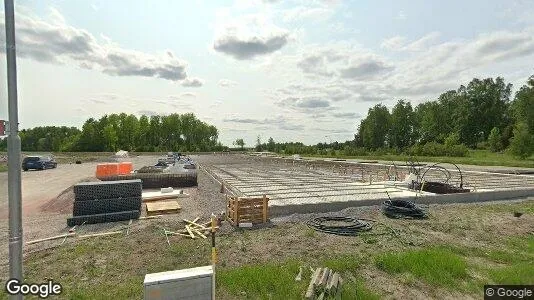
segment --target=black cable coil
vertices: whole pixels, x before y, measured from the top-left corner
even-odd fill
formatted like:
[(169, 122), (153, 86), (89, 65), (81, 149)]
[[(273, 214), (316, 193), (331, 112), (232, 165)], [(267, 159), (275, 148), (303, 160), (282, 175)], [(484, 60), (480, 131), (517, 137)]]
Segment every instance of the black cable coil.
[(387, 217), (394, 218), (427, 218), (427, 214), (425, 210), (419, 207), (414, 203), (410, 201), (402, 200), (388, 200), (383, 203), (382, 207), (382, 211)]
[[(309, 227), (322, 232), (339, 235), (346, 236), (355, 236), (364, 231), (368, 231), (372, 229), (372, 224), (363, 220), (350, 217), (337, 217), (318, 217), (310, 220), (306, 223)], [(342, 225), (334, 224), (328, 225), (329, 222), (340, 222), (347, 223)]]

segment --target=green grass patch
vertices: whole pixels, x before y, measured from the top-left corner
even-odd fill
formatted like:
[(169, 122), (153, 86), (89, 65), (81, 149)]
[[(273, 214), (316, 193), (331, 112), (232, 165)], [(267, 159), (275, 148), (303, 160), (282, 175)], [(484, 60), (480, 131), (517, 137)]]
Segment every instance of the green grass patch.
[(467, 262), (461, 257), (449, 250), (444, 248), (430, 248), (432, 249), (414, 250), (398, 253), (387, 253), (377, 256), (375, 263), (378, 268), (389, 273), (412, 273), (415, 277), (434, 285), (452, 287), (460, 281), (467, 278)]
[(307, 286), (307, 280), (304, 279), (310, 277), (310, 270), (305, 270), (307, 276), (303, 276), (303, 280), (296, 283), (294, 279), (299, 271), (299, 264), (293, 261), (282, 264), (274, 264), (270, 263), (266, 264), (246, 266), (226, 270), (222, 269), (217, 272), (217, 285), (222, 287), (232, 295), (255, 299), (300, 299), (302, 296)]
[(8, 171), (8, 167), (7, 163), (0, 163), (0, 172), (6, 172)]
[[(417, 160), (424, 162), (445, 162), (459, 164), (463, 164), (487, 166), (498, 166), (521, 167), (534, 168), (534, 155), (526, 159), (519, 159), (505, 153), (495, 153), (488, 150), (469, 150), (468, 157), (416, 156)], [(411, 157), (407, 155), (386, 154), (380, 155), (375, 155), (371, 154), (362, 156), (348, 156), (339, 154), (337, 155), (303, 155), (303, 157), (330, 157), (346, 159), (378, 160), (389, 161), (406, 161)]]
[(525, 262), (514, 264), (510, 266), (489, 270), (490, 277), (494, 282), (496, 284), (512, 284), (516, 285), (525, 284), (532, 284), (534, 281), (534, 264), (532, 261), (528, 263)]
[[(237, 298), (260, 299), (302, 299), (307, 288), (312, 274), (308, 267), (295, 260), (290, 260), (282, 263), (269, 263), (245, 266), (227, 269), (223, 268), (219, 269), (217, 273), (217, 287)], [(343, 299), (379, 299), (380, 297), (372, 291), (366, 288), (363, 279), (354, 277), (360, 264), (358, 257), (351, 255), (342, 255), (335, 258), (327, 259), (319, 263), (324, 267), (328, 267), (341, 274), (345, 281), (341, 297)], [(301, 282), (295, 281), (295, 277), (298, 273), (301, 265), (303, 266), (303, 274)]]

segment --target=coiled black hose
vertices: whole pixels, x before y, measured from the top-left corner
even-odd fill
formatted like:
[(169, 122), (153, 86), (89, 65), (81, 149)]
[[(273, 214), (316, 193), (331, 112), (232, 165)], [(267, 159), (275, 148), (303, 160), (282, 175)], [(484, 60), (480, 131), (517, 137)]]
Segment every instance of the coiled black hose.
[(382, 211), (387, 217), (394, 218), (416, 218), (420, 219), (428, 217), (426, 211), (418, 206), (414, 203), (410, 201), (402, 200), (388, 200), (382, 203)]
[[(344, 236), (355, 236), (364, 231), (368, 231), (372, 229), (372, 224), (363, 220), (350, 217), (338, 217), (334, 216), (332, 217), (318, 217), (310, 220), (306, 223), (309, 227), (319, 231), (331, 234), (339, 235)], [(336, 222), (343, 223), (345, 224), (336, 224)]]

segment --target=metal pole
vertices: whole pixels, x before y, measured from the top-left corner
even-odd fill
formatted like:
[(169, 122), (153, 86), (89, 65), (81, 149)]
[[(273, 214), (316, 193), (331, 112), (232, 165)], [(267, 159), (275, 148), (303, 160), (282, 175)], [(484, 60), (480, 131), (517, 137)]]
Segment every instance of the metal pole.
[[(17, 82), (16, 69), (15, 25), (14, 16), (14, 5), (13, 0), (4, 0), (5, 8), (6, 51), (7, 67), (8, 100), (9, 120), (8, 151), (8, 185), (9, 207), (9, 264), (10, 278), (18, 279), (21, 283), (23, 279), (22, 260), (22, 219), (21, 186), (21, 142), (18, 133)], [(10, 296), (11, 299), (22, 299), (22, 294)]]

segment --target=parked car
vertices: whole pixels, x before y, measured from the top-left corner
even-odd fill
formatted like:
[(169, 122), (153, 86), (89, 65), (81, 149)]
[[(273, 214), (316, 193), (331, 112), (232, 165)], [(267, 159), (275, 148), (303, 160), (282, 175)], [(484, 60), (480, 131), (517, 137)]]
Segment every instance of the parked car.
[(57, 167), (57, 163), (53, 158), (45, 156), (28, 156), (23, 159), (22, 166), (22, 170), (26, 171), (30, 169), (36, 169), (43, 170), (51, 168), (55, 168)]

